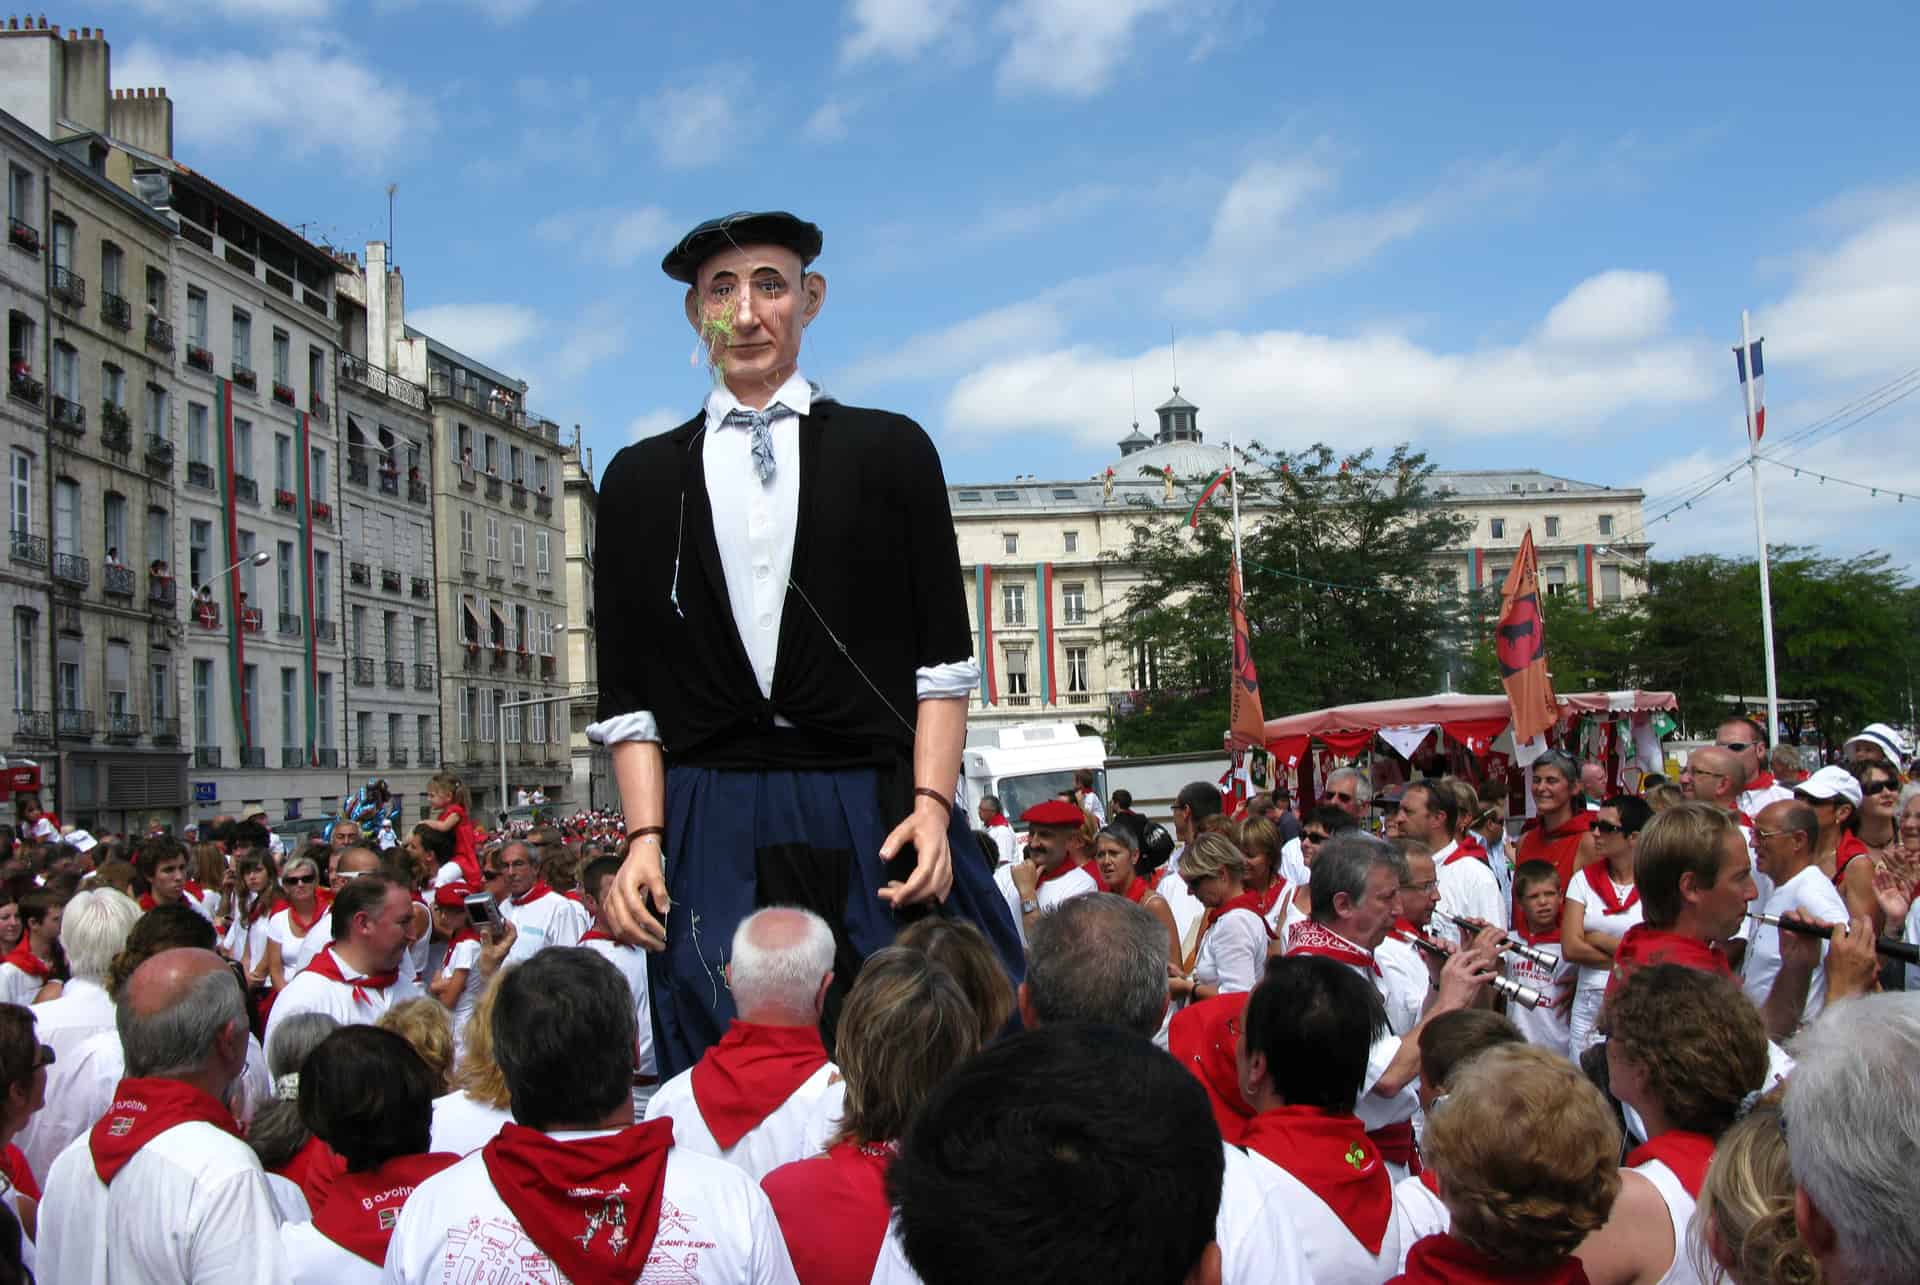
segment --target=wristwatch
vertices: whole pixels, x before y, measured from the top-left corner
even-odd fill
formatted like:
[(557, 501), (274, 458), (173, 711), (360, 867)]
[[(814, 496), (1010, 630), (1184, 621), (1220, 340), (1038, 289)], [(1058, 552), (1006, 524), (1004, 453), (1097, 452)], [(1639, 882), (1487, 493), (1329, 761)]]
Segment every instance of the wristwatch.
[(1020, 904), (1021, 913), (1024, 915), (1037, 913), (1039, 909), (1039, 903), (1034, 899), (1023, 899)]

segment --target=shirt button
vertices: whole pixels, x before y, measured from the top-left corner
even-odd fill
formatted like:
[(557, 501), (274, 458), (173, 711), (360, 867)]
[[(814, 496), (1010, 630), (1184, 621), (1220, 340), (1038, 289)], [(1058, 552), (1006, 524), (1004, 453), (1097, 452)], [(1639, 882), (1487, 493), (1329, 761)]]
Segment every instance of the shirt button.
[(771, 613), (761, 613), (758, 623), (761, 629), (770, 629), (773, 624), (773, 619)]
[(756, 569), (756, 579), (765, 580), (769, 577), (769, 569), (765, 566), (761, 566)]

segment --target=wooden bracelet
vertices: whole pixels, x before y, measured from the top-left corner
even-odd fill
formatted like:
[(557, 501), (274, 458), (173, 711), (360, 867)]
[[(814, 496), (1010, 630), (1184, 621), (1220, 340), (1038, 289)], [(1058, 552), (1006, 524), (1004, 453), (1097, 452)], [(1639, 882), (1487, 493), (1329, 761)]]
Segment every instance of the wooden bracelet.
[(915, 787), (914, 796), (930, 798), (940, 803), (951, 816), (954, 807), (954, 803), (937, 790), (930, 787)]

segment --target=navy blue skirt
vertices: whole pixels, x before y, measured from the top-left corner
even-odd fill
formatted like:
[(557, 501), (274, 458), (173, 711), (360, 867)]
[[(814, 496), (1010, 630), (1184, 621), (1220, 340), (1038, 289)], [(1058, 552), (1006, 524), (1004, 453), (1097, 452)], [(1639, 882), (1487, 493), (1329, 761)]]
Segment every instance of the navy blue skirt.
[(881, 815), (879, 772), (872, 768), (750, 771), (671, 766), (667, 775), (665, 872), (671, 901), (665, 950), (648, 956), (655, 1054), (662, 1079), (691, 1067), (724, 1033), (736, 1014), (724, 974), (737, 924), (765, 904), (801, 904), (825, 917), (837, 935), (836, 994), (844, 994), (861, 959), (888, 945), (902, 927), (929, 912), (965, 918), (983, 930), (1016, 986), (1024, 974), (1024, 955), (1008, 908), (982, 861), (964, 816), (956, 813), (948, 828), (954, 886), (946, 902), (894, 912), (876, 893), (891, 878), (878, 851), (898, 818)]

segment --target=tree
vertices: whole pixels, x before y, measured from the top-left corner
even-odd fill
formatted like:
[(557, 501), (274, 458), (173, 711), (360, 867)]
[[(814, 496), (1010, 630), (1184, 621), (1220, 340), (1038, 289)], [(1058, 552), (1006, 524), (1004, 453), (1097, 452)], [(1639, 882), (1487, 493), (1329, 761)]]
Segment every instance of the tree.
[[(1238, 469), (1247, 614), (1265, 711), (1271, 716), (1333, 704), (1426, 692), (1438, 688), (1447, 657), (1463, 638), (1465, 616), (1452, 574), (1430, 563), (1433, 552), (1462, 546), (1472, 522), (1441, 507), (1427, 457), (1401, 444), (1376, 466), (1372, 450), (1343, 460), (1324, 444), (1298, 453), (1275, 452), (1253, 443)], [(1125, 595), (1123, 616), (1108, 627), (1108, 644), (1151, 657), (1152, 680), (1139, 711), (1115, 720), (1108, 735), (1115, 753), (1131, 755), (1216, 748), (1227, 725), (1228, 575), (1231, 557), (1230, 507), (1224, 487), (1190, 531), (1184, 511), (1176, 517), (1139, 499), (1131, 546), (1111, 559), (1139, 570), (1143, 580)], [(1193, 478), (1187, 488), (1195, 499), (1210, 478)]]

